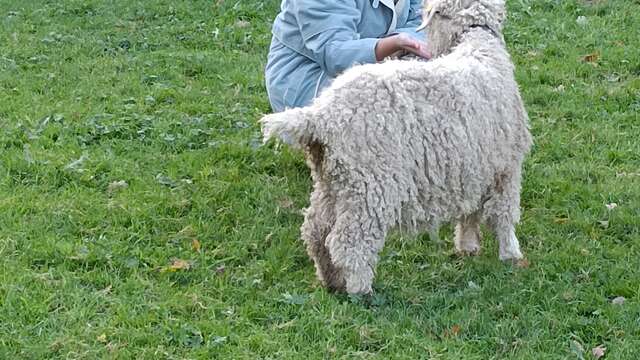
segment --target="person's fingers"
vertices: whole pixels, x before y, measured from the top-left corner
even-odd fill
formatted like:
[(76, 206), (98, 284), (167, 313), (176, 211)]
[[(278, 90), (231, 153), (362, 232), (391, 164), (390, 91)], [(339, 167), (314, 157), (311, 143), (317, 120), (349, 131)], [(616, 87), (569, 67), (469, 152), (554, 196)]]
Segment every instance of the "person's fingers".
[(419, 48), (412, 51), (410, 50), (411, 54), (412, 52), (413, 54), (426, 59), (430, 59), (431, 58), (431, 54), (423, 47), (419, 47)]

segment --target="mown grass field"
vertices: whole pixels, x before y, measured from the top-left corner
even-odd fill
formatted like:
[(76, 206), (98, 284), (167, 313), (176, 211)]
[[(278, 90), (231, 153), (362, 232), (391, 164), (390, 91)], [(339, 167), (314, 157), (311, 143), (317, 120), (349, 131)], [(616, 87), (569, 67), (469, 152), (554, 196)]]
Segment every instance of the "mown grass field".
[(331, 294), (319, 286), (298, 235), (310, 188), (309, 174), (300, 153), (261, 144), (256, 119), (270, 110), (262, 81), (271, 23), (279, 7), (279, 1), (66, 0), (62, 1), (3, 0), (0, 6), (0, 358), (293, 359), (306, 358), (591, 359), (594, 346), (606, 347), (606, 359), (636, 359), (640, 344), (640, 3), (636, 0), (586, 1), (511, 0), (505, 36), (517, 67), (517, 77), (529, 111), (536, 144), (526, 164), (519, 236), (530, 265), (522, 268), (499, 262), (494, 242), (487, 238), (482, 256), (463, 259), (453, 256), (450, 227), (442, 230), (440, 243), (400, 233), (392, 236), (381, 258), (373, 299), (363, 299)]

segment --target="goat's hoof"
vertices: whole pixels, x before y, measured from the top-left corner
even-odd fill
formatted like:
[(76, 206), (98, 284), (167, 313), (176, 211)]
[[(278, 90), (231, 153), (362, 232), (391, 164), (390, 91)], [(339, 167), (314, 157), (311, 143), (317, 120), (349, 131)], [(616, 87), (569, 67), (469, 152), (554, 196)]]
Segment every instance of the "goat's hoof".
[(523, 259), (523, 255), (522, 254), (519, 250), (514, 250), (516, 251), (510, 251), (502, 253), (500, 253), (499, 258), (502, 261), (509, 262), (507, 261), (516, 262), (519, 260)]
[(482, 249), (478, 246), (469, 246), (471, 247), (459, 248), (455, 249), (456, 255), (463, 257), (476, 256), (480, 255)]

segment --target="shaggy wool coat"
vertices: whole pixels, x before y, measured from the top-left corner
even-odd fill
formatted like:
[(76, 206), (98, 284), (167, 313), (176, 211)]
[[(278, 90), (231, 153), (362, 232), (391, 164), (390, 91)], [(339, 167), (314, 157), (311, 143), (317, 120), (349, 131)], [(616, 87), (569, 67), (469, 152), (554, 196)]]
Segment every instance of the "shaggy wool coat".
[(354, 293), (370, 293), (375, 267), (388, 230), (396, 225), (408, 230), (435, 229), (444, 221), (456, 221), (456, 250), (475, 254), (479, 249), (479, 223), (485, 221), (497, 235), (500, 259), (517, 259), (522, 257), (514, 226), (519, 220), (520, 183), (522, 162), (532, 143), (528, 127), (528, 119), (514, 77), (514, 69), (497, 26), (465, 27), (452, 36), (450, 26), (436, 19), (433, 24), (433, 51), (437, 54), (449, 52), (452, 40), (456, 46), (451, 52), (430, 62), (410, 61), (390, 61), (380, 64), (355, 67), (339, 77), (311, 106), (266, 116), (262, 120), (265, 139), (276, 137), (293, 146), (304, 150), (312, 173), (314, 188), (301, 232), (321, 281), (331, 288)]

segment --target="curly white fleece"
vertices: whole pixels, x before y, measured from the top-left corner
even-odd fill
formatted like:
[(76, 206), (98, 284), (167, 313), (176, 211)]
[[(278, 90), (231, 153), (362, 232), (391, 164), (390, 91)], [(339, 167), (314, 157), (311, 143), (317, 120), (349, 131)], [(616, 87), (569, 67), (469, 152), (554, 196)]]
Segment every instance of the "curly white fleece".
[(514, 78), (514, 69), (500, 32), (504, 6), (501, 0), (442, 0), (431, 2), (429, 42), (437, 58), (429, 62), (411, 61), (390, 61), (379, 64), (357, 66), (345, 72), (312, 105), (266, 116), (261, 120), (265, 139), (276, 137), (305, 152), (312, 173), (314, 188), (301, 232), (309, 254), (315, 263), (319, 279), (328, 287), (353, 293), (370, 293), (378, 256), (388, 231), (395, 226), (417, 230), (437, 228), (443, 221), (457, 221), (455, 243), (457, 251), (476, 254), (480, 248), (479, 223), (485, 221), (497, 235), (500, 259), (517, 259), (523, 257), (513, 228), (519, 220), (521, 165), (532, 143), (528, 127), (528, 118)]

